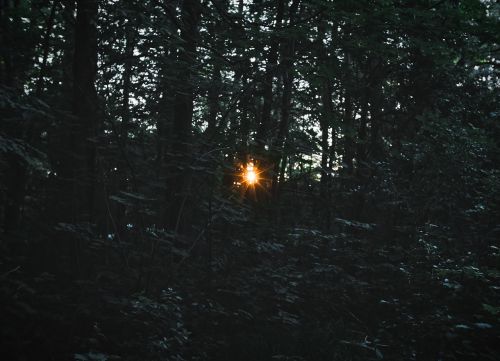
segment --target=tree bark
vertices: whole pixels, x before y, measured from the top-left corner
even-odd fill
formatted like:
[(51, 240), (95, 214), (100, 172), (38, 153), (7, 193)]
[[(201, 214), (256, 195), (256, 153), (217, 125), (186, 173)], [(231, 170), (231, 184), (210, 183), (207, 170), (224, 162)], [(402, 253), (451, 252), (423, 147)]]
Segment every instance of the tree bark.
[[(329, 143), (330, 129), (331, 127), (333, 130), (332, 123), (333, 114), (332, 91), (331, 85), (327, 79), (324, 83), (321, 96), (323, 112), (320, 123), (321, 131), (321, 147), (322, 151), (321, 156), (321, 168), (320, 191), (320, 195), (322, 199), (327, 199), (328, 186), (331, 170), (331, 162), (329, 161), (331, 157), (332, 149)], [(332, 132), (332, 137), (335, 135)]]
[(122, 120), (120, 130), (120, 134), (124, 146), (126, 145), (131, 121), (131, 115), (129, 102), (130, 102), (132, 67), (132, 59), (135, 42), (135, 28), (130, 24), (126, 24), (125, 35), (125, 55), (123, 79), (123, 88), (122, 111)]
[[(284, 153), (284, 147), (289, 129), (291, 104), (293, 87), (293, 58), (295, 54), (295, 46), (296, 40), (292, 37), (288, 37), (281, 43), (282, 47), (282, 58), (281, 62), (282, 74), (282, 82), (283, 86), (281, 106), (281, 118), (278, 126), (278, 130), (273, 147), (274, 158), (273, 161), (272, 188), (272, 193), (275, 197), (278, 195), (278, 191), (280, 170), (280, 163), (283, 162), (286, 156)], [(289, 11), (289, 22), (293, 23), (297, 12), (300, 0), (294, 0), (290, 6)]]
[(377, 159), (380, 157), (382, 150), (382, 146), (380, 138), (380, 132), (382, 112), (381, 113), (382, 103), (382, 88), (380, 84), (377, 84), (372, 87), (374, 90), (371, 95), (370, 114), (370, 133), (369, 154), (371, 159)]
[(40, 96), (43, 90), (44, 84), (44, 79), (46, 75), (47, 67), (47, 62), (50, 49), (50, 38), (53, 30), (56, 11), (57, 5), (58, 4), (57, 0), (53, 0), (49, 17), (47, 20), (45, 32), (43, 37), (42, 52), (43, 53), (42, 58), (42, 62), (40, 65), (40, 70), (39, 77), (37, 81), (36, 92), (37, 96)]
[(182, 46), (179, 50), (178, 56), (179, 70), (174, 98), (173, 111), (174, 115), (173, 119), (172, 138), (172, 152), (175, 159), (174, 163), (173, 176), (167, 187), (167, 191), (172, 195), (168, 223), (169, 228), (179, 231), (181, 227), (181, 221), (186, 202), (188, 184), (187, 179), (188, 173), (187, 169), (181, 169), (188, 166), (189, 152), (189, 148), (188, 144), (192, 127), (194, 92), (194, 73), (193, 68), (196, 63), (196, 43), (198, 36), (198, 28), (201, 16), (201, 5), (199, 0), (184, 0), (181, 7), (181, 32)]
[(75, 33), (75, 48), (73, 66), (73, 113), (75, 117), (71, 135), (74, 155), (73, 164), (67, 166), (73, 169), (73, 196), (76, 203), (74, 210), (76, 219), (90, 221), (94, 219), (96, 176), (96, 145), (99, 125), (98, 118), (97, 92), (95, 86), (97, 71), (97, 29), (96, 25), (98, 8), (97, 0), (78, 0)]
[(368, 118), (367, 120), (368, 110), (368, 99), (369, 95), (368, 94), (369, 90), (365, 89), (362, 102), (361, 109), (361, 113), (360, 122), (358, 130), (358, 137), (356, 155), (357, 163), (358, 167), (363, 167), (363, 164), (366, 160), (366, 146), (367, 126)]
[[(344, 106), (343, 127), (344, 143), (343, 141), (344, 148), (343, 153), (344, 173), (348, 175), (352, 174), (353, 170), (353, 160), (355, 152), (354, 132), (353, 105), (350, 84), (346, 83), (344, 86)], [(345, 55), (344, 70), (346, 77), (351, 71), (351, 60), (350, 56), (347, 52)]]
[[(268, 54), (267, 59), (266, 69), (262, 91), (263, 97), (263, 103), (260, 122), (256, 135), (257, 151), (262, 154), (265, 152), (265, 147), (267, 143), (271, 126), (271, 115), (273, 100), (273, 84), (276, 72), (279, 50), (280, 40), (276, 34), (272, 34), (270, 41), (271, 43)], [(280, 27), (282, 23), (284, 14), (284, 0), (278, 0), (276, 17), (275, 18), (275, 26)]]
[[(13, 152), (9, 152), (6, 156), (7, 170), (5, 175), (2, 174), (7, 192), (6, 191), (5, 204), (1, 206), (4, 210), (3, 219), (3, 229), (5, 233), (9, 233), (17, 229), (21, 216), (21, 211), (24, 195), (24, 187), (26, 175), (26, 170), (20, 156)], [(0, 8), (0, 85), (12, 90), (16, 96), (19, 90), (16, 87), (18, 75), (14, 66), (15, 58), (14, 45), (10, 35), (15, 26), (19, 25), (19, 20), (16, 11), (19, 4), (7, 2), (1, 2)], [(15, 126), (9, 122), (3, 129), (10, 138), (14, 139), (19, 138), (22, 133), (23, 129)], [(10, 14), (12, 17), (12, 24), (7, 18)]]

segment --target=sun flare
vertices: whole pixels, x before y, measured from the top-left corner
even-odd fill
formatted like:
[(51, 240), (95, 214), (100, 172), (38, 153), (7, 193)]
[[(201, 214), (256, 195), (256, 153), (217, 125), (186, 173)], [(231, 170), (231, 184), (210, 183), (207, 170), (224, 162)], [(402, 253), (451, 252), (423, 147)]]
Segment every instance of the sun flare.
[(248, 163), (245, 170), (244, 169), (243, 177), (245, 182), (249, 185), (254, 185), (259, 182), (258, 181), (258, 174), (256, 168), (253, 163)]

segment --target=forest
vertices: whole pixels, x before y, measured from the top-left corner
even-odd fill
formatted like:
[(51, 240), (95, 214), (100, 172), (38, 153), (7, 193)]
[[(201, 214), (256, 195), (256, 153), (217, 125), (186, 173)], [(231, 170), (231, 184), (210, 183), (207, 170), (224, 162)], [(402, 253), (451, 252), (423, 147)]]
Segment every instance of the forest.
[(7, 361), (117, 361), (221, 361), (500, 360), (500, 3), (494, 0), (0, 0), (0, 359)]

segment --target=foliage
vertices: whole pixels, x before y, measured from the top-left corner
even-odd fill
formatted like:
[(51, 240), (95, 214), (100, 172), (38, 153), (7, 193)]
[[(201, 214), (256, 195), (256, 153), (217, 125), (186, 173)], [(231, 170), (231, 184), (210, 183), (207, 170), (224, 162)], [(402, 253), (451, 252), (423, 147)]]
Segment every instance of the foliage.
[[(500, 305), (498, 282), (500, 275), (500, 150), (498, 54), (499, 6), (495, 1), (465, 0), (458, 1), (226, 0), (139, 1), (69, 0), (4, 1), (0, 7), (0, 303), (1, 310), (0, 352), (10, 360), (356, 360), (497, 359)], [(240, 173), (251, 160), (260, 174), (257, 186), (245, 185)]]

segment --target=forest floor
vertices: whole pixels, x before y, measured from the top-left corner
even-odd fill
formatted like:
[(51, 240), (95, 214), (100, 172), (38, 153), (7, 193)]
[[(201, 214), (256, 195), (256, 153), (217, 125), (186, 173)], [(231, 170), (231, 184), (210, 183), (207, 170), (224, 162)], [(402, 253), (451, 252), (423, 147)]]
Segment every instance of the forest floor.
[(446, 229), (430, 225), (411, 238), (394, 232), (390, 243), (376, 236), (372, 230), (350, 224), (329, 235), (313, 229), (291, 228), (275, 233), (250, 231), (233, 238), (214, 242), (211, 272), (205, 262), (186, 259), (167, 277), (162, 276), (161, 268), (155, 268), (154, 292), (131, 292), (132, 272), (102, 264), (92, 277), (81, 277), (76, 280), (63, 271), (71, 261), (61, 254), (60, 265), (35, 263), (39, 258), (56, 259), (36, 251), (28, 252), (29, 244), (23, 243), (16, 254), (6, 241), (1, 261), (0, 290), (2, 317), (0, 353), (10, 356), (3, 360), (306, 360), (497, 360), (500, 353), (499, 315), (500, 269), (500, 250), (493, 244), (483, 244), (477, 254), (447, 238)]

